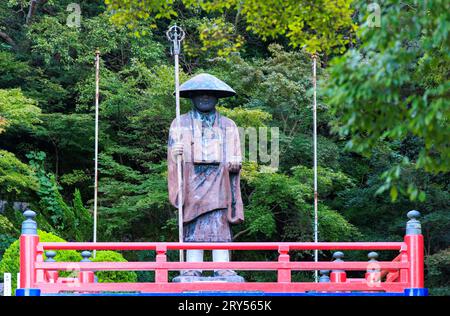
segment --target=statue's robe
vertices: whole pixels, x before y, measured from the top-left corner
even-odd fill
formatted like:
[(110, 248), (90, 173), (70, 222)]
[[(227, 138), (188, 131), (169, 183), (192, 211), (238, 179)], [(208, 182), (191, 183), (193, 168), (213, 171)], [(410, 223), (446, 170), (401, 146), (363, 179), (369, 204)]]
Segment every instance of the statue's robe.
[[(238, 223), (244, 220), (243, 206), (240, 189), (240, 172), (230, 173), (228, 169), (229, 161), (242, 162), (239, 133), (235, 123), (231, 120), (221, 115), (216, 111), (206, 114), (193, 110), (180, 116), (180, 133), (181, 141), (184, 145), (182, 169), (183, 181), (183, 207), (184, 241), (201, 241), (208, 242), (231, 241), (230, 223)], [(168, 145), (168, 179), (169, 199), (173, 206), (178, 207), (178, 184), (176, 156), (172, 154), (172, 147), (178, 138), (176, 126), (176, 119), (171, 123)]]

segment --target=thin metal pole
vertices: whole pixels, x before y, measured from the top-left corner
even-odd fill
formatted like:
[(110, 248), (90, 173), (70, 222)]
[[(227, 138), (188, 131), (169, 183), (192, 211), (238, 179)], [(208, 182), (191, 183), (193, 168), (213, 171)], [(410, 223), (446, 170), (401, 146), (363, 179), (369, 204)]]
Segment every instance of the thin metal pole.
[[(172, 52), (174, 56), (175, 64), (175, 86), (176, 108), (176, 133), (177, 141), (180, 142), (181, 140), (180, 117), (180, 105), (179, 82), (179, 56), (181, 48), (181, 42), (184, 38), (185, 33), (181, 28), (175, 25), (175, 26), (170, 27), (166, 34), (169, 40), (172, 41)], [(182, 180), (182, 159), (181, 155), (177, 155), (177, 167), (178, 189), (178, 215), (179, 237), (179, 242), (183, 244), (183, 193), (182, 186), (183, 188)], [(184, 250), (180, 249), (180, 262), (184, 262)]]
[[(182, 180), (183, 182), (182, 175), (182, 159), (181, 155), (177, 155), (177, 166), (178, 188), (178, 213), (179, 235), (179, 242), (182, 243), (183, 241), (183, 199)], [(179, 88), (179, 57), (177, 53), (175, 56), (175, 75), (176, 97), (176, 117), (177, 137), (178, 141), (181, 141), (180, 118), (180, 111)], [(184, 262), (184, 251), (180, 249), (180, 262)]]
[[(95, 103), (95, 152), (94, 165), (95, 163), (94, 172), (94, 211), (93, 232), (93, 242), (96, 243), (97, 241), (97, 212), (98, 180), (98, 138), (99, 122), (98, 124), (99, 118), (99, 69), (100, 51), (98, 50), (95, 52), (96, 56), (96, 79), (95, 77), (96, 82)], [(96, 258), (96, 249), (93, 252), (93, 257)]]
[[(314, 168), (314, 242), (317, 243), (318, 241), (318, 199), (317, 176), (317, 89), (316, 66), (316, 59), (317, 57), (314, 53), (313, 58), (313, 134)], [(317, 248), (314, 252), (314, 261), (318, 263), (318, 251)], [(318, 272), (319, 271), (315, 270), (315, 282), (318, 282)]]

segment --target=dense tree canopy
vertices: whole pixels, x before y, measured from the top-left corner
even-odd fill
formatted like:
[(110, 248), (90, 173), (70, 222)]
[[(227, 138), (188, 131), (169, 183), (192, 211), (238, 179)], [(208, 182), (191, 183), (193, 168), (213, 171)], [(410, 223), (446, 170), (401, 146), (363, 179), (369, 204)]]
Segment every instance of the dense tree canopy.
[[(246, 222), (233, 228), (235, 241), (309, 241), (313, 239), (312, 100), (311, 53), (318, 53), (319, 92), (318, 97), (319, 241), (402, 240), (407, 210), (416, 209), (422, 211), (427, 260), (427, 283), (438, 294), (448, 293), (448, 281), (442, 277), (448, 269), (449, 215), (449, 70), (449, 10), (445, 0), (423, 2), (388, 0), (381, 4), (381, 27), (370, 27), (366, 1), (192, 0), (146, 1), (124, 0), (79, 1), (81, 13), (79, 26), (67, 25), (71, 0), (39, 1), (8, 0), (0, 3), (0, 238), (0, 259), (7, 247), (17, 239), (22, 216), (14, 202), (24, 202), (39, 213), (37, 217), (39, 228), (68, 240), (89, 241), (92, 234), (94, 123), (94, 51), (99, 48), (101, 55), (100, 104), (99, 211), (98, 241), (174, 241), (178, 238), (176, 210), (168, 202), (166, 151), (169, 126), (175, 116), (173, 62), (165, 32), (175, 22), (187, 31), (182, 49), (180, 81), (184, 81), (199, 72), (208, 72), (227, 82), (237, 93), (237, 97), (220, 100), (218, 110), (244, 128), (279, 128), (279, 169), (261, 160), (244, 162), (241, 182)], [(245, 260), (273, 260), (273, 254), (232, 254)], [(123, 253), (129, 260), (154, 260), (154, 253), (144, 252), (137, 254)], [(265, 280), (269, 277), (250, 273), (244, 276), (249, 280)], [(311, 260), (311, 253), (293, 253), (294, 258)], [(181, 100), (182, 113), (192, 108), (189, 100)], [(312, 274), (299, 273), (295, 279), (312, 280)], [(150, 280), (152, 275), (138, 272), (138, 280)], [(366, 254), (345, 254), (366, 261)], [(247, 145), (244, 155), (248, 158), (249, 135), (243, 135)], [(331, 253), (322, 252), (321, 260), (329, 260)], [(168, 253), (174, 260), (177, 253)]]
[[(335, 50), (337, 52), (345, 50), (345, 46), (350, 40), (348, 35), (356, 29), (356, 25), (352, 21), (353, 10), (350, 6), (352, 0), (325, 1), (327, 0), (311, 1), (287, 0), (283, 1), (275, 0), (260, 1), (256, 0), (186, 0), (180, 1), (168, 0), (149, 1), (131, 0), (105, 0), (109, 10), (113, 14), (112, 18), (115, 23), (134, 29), (143, 20), (147, 25), (155, 26), (156, 19), (178, 17), (177, 6), (182, 5), (189, 9), (197, 11), (202, 10), (209, 13), (228, 14), (234, 15), (234, 23), (236, 28), (241, 17), (245, 23), (245, 29), (259, 36), (264, 40), (268, 38), (287, 37), (293, 47), (300, 47), (305, 46), (310, 53)], [(233, 32), (233, 28), (228, 28), (223, 19), (219, 17), (213, 27), (215, 31), (211, 39), (215, 42), (226, 41), (226, 37), (218, 36), (217, 29), (221, 35)], [(201, 32), (210, 32), (207, 25), (200, 25)], [(235, 50), (239, 49), (241, 45), (234, 45)]]
[[(360, 153), (369, 153), (380, 140), (388, 139), (403, 142), (410, 140), (417, 147), (413, 152), (399, 156), (394, 167), (385, 173), (386, 183), (382, 190), (390, 188), (392, 197), (397, 198), (397, 187), (392, 183), (401, 180), (402, 169), (410, 166), (434, 173), (450, 172), (449, 122), (450, 112), (450, 83), (449, 78), (450, 68), (449, 18), (448, 1), (426, 1), (421, 5), (414, 5), (418, 2), (393, 1), (391, 6), (383, 6), (381, 27), (375, 30), (368, 27), (361, 28), (360, 37), (362, 44), (357, 48), (349, 50), (344, 56), (336, 59), (331, 68), (329, 86), (330, 104), (337, 115), (338, 129), (342, 136), (352, 135), (346, 146)], [(406, 191), (413, 198), (417, 198), (418, 188), (411, 182)], [(360, 12), (368, 12), (363, 5)], [(423, 190), (419, 198), (424, 199)], [(363, 13), (362, 22), (365, 17)]]

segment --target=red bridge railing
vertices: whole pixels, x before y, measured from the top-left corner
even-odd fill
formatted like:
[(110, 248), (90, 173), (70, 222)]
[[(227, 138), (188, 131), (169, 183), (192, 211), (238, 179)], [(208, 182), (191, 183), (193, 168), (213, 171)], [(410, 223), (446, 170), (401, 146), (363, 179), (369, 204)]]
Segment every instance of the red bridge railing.
[[(20, 238), (20, 289), (16, 290), (17, 295), (55, 294), (64, 292), (85, 293), (121, 292), (162, 293), (184, 293), (204, 291), (225, 292), (259, 292), (267, 294), (276, 293), (344, 293), (352, 292), (367, 293), (400, 293), (417, 296), (427, 295), (427, 291), (424, 287), (423, 244), (420, 223), (417, 219), (420, 215), (417, 211), (409, 211), (405, 237), (403, 242), (278, 242), (259, 243), (255, 242), (212, 243), (138, 242), (119, 242), (115, 243), (103, 242), (94, 243), (74, 242), (40, 242), (33, 211), (27, 211), (23, 213), (27, 218), (22, 225), (22, 234)], [(246, 282), (242, 283), (220, 282), (201, 282), (177, 283), (169, 281), (169, 271), (194, 270), (218, 270), (227, 269), (241, 271), (277, 271), (277, 282)], [(278, 252), (278, 261), (189, 262), (169, 262), (166, 251), (200, 249), (206, 250), (221, 249), (244, 251), (269, 250)], [(136, 250), (151, 250), (156, 252), (156, 260), (152, 262), (89, 262), (90, 253), (86, 250)], [(94, 281), (95, 271), (155, 271), (155, 282), (125, 283), (98, 283)], [(340, 250), (333, 255), (334, 261), (311, 262), (307, 261), (291, 261), (290, 251), (316, 250)], [(54, 262), (55, 250), (82, 250), (83, 261), (79, 262)], [(291, 278), (292, 271), (313, 271), (321, 270), (320, 282), (293, 282)], [(369, 250), (369, 261), (343, 261), (344, 250)], [(378, 254), (374, 250), (392, 250), (400, 252), (392, 261), (377, 261)], [(365, 271), (362, 278), (347, 277), (347, 271)], [(59, 276), (59, 271), (72, 271), (73, 277), (65, 278)], [(48, 259), (44, 262), (44, 251)]]

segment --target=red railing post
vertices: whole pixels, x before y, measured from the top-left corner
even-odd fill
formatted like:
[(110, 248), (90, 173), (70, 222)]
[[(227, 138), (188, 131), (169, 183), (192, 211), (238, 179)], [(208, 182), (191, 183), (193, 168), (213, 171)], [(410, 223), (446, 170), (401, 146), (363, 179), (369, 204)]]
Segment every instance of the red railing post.
[[(168, 283), (168, 269), (162, 268), (156, 268), (155, 271), (155, 283)], [(156, 248), (156, 262), (160, 263), (164, 263), (167, 262), (167, 256), (166, 254), (167, 250), (167, 246), (163, 244), (164, 245), (158, 245)]]
[[(94, 283), (94, 272), (92, 271), (80, 271), (78, 275), (78, 282), (81, 283)], [(87, 251), (83, 251), (81, 254), (82, 258), (81, 262), (91, 262), (91, 260), (89, 259), (91, 256), (91, 252)]]
[[(320, 270), (319, 272), (321, 276), (320, 275), (319, 282), (320, 283), (329, 283), (330, 281), (330, 276), (329, 278), (330, 271), (328, 270)], [(325, 293), (328, 291), (318, 291), (321, 293)]]
[(368, 255), (369, 260), (365, 277), (367, 284), (371, 287), (380, 287), (381, 285), (381, 270), (377, 260), (378, 256), (378, 253), (374, 252), (370, 252)]
[[(330, 275), (330, 280), (331, 282), (340, 283), (345, 283), (347, 280), (346, 276), (346, 272), (343, 270), (337, 269), (333, 269)], [(333, 254), (333, 258), (336, 259), (332, 262), (338, 263), (342, 263), (343, 261), (342, 259), (344, 256), (343, 252), (338, 251)]]
[(20, 240), (20, 288), (16, 290), (16, 296), (40, 296), (40, 290), (35, 288), (36, 276), (35, 263), (37, 256), (37, 246), (39, 242), (39, 237), (37, 233), (37, 224), (34, 220), (36, 213), (30, 210), (26, 210), (23, 214), (26, 219), (22, 224)]
[(421, 232), (421, 225), (419, 220), (420, 214), (418, 211), (412, 210), (407, 215), (410, 220), (407, 222), (406, 229), (406, 234), (404, 240), (407, 246), (407, 251), (409, 266), (409, 288), (404, 290), (406, 295), (413, 296), (425, 296), (429, 293), (425, 287), (424, 289), (424, 243), (423, 236)]
[[(44, 270), (40, 269), (36, 269), (35, 275), (36, 275), (35, 279), (35, 283), (40, 283), (45, 282), (45, 274)], [(43, 249), (36, 249), (36, 258), (35, 262), (43, 262)]]
[[(400, 252), (400, 260), (398, 260), (402, 263), (407, 263), (409, 262), (408, 255), (408, 251), (407, 249), (409, 246), (405, 244), (401, 249)], [(399, 281), (403, 283), (408, 283), (409, 281), (409, 269), (400, 269), (399, 274)]]
[[(278, 268), (278, 283), (290, 283), (291, 281), (291, 270), (287, 268)], [(278, 261), (283, 267), (283, 263), (289, 263), (290, 261), (290, 257), (288, 253), (289, 251), (289, 246), (280, 246), (278, 250), (279, 254)]]
[[(52, 283), (57, 283), (57, 281), (59, 276), (59, 272), (56, 270), (47, 270), (45, 274), (45, 282)], [(45, 261), (46, 262), (56, 262), (54, 258), (56, 256), (56, 252), (54, 251), (46, 251), (45, 254), (47, 258)]]

